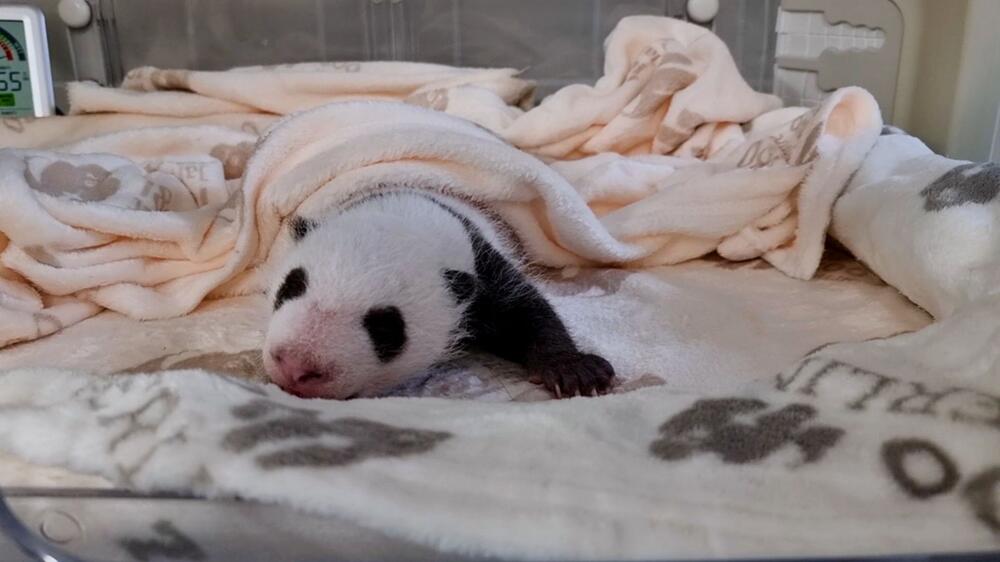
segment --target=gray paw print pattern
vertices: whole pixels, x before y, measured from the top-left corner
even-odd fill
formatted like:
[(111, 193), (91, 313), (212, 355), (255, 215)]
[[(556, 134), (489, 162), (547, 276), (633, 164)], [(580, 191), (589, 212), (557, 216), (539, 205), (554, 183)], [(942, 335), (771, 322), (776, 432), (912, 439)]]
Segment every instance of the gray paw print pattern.
[[(369, 458), (409, 456), (430, 451), (441, 442), (451, 437), (451, 433), (398, 427), (361, 418), (347, 417), (330, 420), (321, 420), (317, 411), (290, 407), (266, 400), (256, 400), (233, 409), (232, 413), (235, 418), (251, 422), (232, 430), (224, 437), (223, 446), (230, 451), (243, 453), (271, 443), (289, 446), (258, 453), (254, 460), (260, 468), (266, 470), (296, 467), (332, 467), (349, 465)], [(348, 444), (323, 443), (324, 436), (333, 436), (349, 440)]]
[(120, 180), (110, 171), (95, 164), (75, 165), (71, 163), (62, 161), (56, 161), (43, 168), (37, 177), (29, 168), (25, 170), (24, 177), (29, 186), (36, 191), (56, 197), (61, 197), (80, 202), (96, 202), (103, 201), (118, 193), (121, 187)]
[(145, 562), (155, 560), (172, 560), (201, 561), (207, 558), (205, 551), (193, 540), (182, 532), (170, 520), (160, 519), (152, 527), (154, 538), (135, 538), (131, 537), (119, 539), (118, 544), (135, 560)]
[(922, 190), (920, 194), (925, 198), (924, 211), (938, 211), (952, 207), (967, 204), (986, 204), (996, 199), (1000, 189), (1000, 164), (991, 163), (968, 163), (954, 167)]
[(650, 445), (650, 452), (661, 460), (674, 461), (686, 459), (697, 453), (715, 453), (727, 464), (740, 464), (760, 462), (786, 446), (793, 445), (801, 451), (803, 463), (812, 463), (821, 459), (829, 448), (833, 447), (845, 433), (843, 429), (811, 423), (818, 413), (813, 407), (802, 404), (791, 404), (769, 412), (768, 404), (759, 399), (733, 398), (699, 400), (688, 409), (667, 420), (660, 428), (660, 437)]

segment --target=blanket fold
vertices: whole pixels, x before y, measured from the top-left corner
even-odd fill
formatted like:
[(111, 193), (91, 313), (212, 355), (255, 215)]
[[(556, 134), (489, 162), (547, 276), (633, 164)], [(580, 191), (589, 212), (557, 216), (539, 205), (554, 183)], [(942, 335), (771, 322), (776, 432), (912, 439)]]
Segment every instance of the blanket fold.
[[(683, 262), (716, 251), (734, 261), (762, 257), (793, 278), (811, 278), (819, 262), (832, 203), (876, 137), (881, 124), (874, 98), (859, 88), (842, 89), (812, 111), (772, 111), (774, 98), (749, 90), (720, 40), (704, 29), (667, 18), (625, 18), (608, 39), (606, 76), (594, 86), (568, 87), (527, 112), (509, 105), (521, 98), (526, 86), (509, 71), (454, 69), (427, 64), (304, 65), (197, 72), (138, 69), (119, 90), (75, 85), (76, 113), (103, 110), (132, 111), (137, 104), (164, 114), (202, 118), (219, 111), (288, 112), (332, 100), (342, 100), (287, 115), (265, 129), (206, 124), (115, 130), (58, 147), (58, 151), (0, 150), (0, 230), (8, 240), (0, 250), (0, 267), (5, 269), (0, 319), (10, 319), (1, 346), (52, 332), (29, 327), (47, 313), (63, 327), (80, 319), (82, 310), (110, 309), (141, 320), (188, 314), (206, 298), (260, 292), (271, 254), (281, 254), (281, 221), (297, 212), (319, 213), (362, 190), (399, 183), (446, 191), (492, 206), (515, 229), (533, 262), (553, 267), (602, 265), (644, 267)], [(72, 315), (56, 310), (13, 311), (2, 303), (20, 301), (32, 291), (81, 303)], [(280, 105), (252, 105), (246, 95), (249, 90)], [(407, 103), (382, 101), (385, 91)], [(216, 100), (243, 105), (218, 107)]]
[(977, 163), (951, 159), (935, 154), (919, 140), (900, 131), (887, 128), (835, 207), (833, 227), (835, 236), (883, 278), (937, 318), (943, 318), (970, 304), (997, 294), (1000, 282), (1000, 166), (996, 163)]

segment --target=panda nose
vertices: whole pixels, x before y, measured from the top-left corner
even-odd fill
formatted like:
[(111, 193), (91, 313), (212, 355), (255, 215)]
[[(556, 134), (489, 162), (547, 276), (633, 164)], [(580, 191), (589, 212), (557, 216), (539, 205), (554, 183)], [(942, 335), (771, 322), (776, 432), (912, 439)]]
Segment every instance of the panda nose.
[(277, 376), (271, 377), (281, 387), (295, 394), (309, 394), (309, 389), (331, 382), (337, 374), (336, 369), (329, 365), (321, 365), (311, 355), (287, 348), (279, 348), (271, 351), (271, 357), (274, 363)]

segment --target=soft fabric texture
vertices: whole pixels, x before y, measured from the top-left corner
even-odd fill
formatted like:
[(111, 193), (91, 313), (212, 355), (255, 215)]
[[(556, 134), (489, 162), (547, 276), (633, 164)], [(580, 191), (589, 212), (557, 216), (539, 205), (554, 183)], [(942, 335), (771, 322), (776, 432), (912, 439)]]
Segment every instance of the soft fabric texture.
[(298, 211), (313, 215), (361, 190), (396, 184), (447, 190), (494, 206), (516, 230), (534, 262), (551, 266), (613, 264), (643, 266), (677, 263), (716, 251), (735, 260), (763, 256), (790, 276), (810, 278), (819, 262), (832, 203), (881, 126), (873, 99), (865, 91), (846, 88), (822, 105), (783, 124), (767, 127), (769, 115), (741, 141), (732, 141), (704, 162), (655, 155), (636, 159), (610, 154), (547, 165), (467, 121), (409, 105), (386, 102), (340, 102), (286, 117), (256, 143), (252, 134), (215, 125), (124, 131), (83, 140), (53, 152), (8, 150), (0, 152), (0, 175), (6, 187), (0, 194), (0, 230), (9, 241), (0, 258), (4, 273), (1, 344), (43, 337), (106, 308), (143, 320), (188, 314), (209, 294), (218, 296), (259, 292), (272, 248), (285, 218)]
[[(3, 122), (0, 158), (0, 342), (0, 385), (0, 450), (21, 460), (0, 465), (0, 484), (108, 485), (251, 498), (334, 514), (448, 550), (539, 558), (629, 558), (835, 555), (990, 549), (999, 545), (997, 421), (1000, 414), (995, 297), (967, 282), (981, 244), (955, 260), (932, 256), (933, 275), (888, 255), (896, 248), (922, 256), (900, 220), (889, 196), (879, 201), (883, 157), (869, 153), (882, 126), (871, 95), (854, 87), (835, 92), (816, 109), (777, 108), (774, 97), (749, 91), (718, 38), (702, 28), (663, 18), (626, 18), (608, 39), (605, 76), (596, 86), (569, 86), (528, 111), (519, 107), (529, 89), (511, 72), (416, 65), (301, 66), (211, 73), (139, 69), (120, 90), (75, 86), (73, 117)], [(336, 205), (354, 192), (398, 183), (449, 191), (490, 204), (509, 221), (536, 262), (556, 267), (540, 285), (581, 345), (607, 356), (620, 374), (613, 396), (553, 401), (511, 365), (472, 356), (421, 376), (390, 398), (344, 402), (304, 401), (261, 383), (259, 346), (268, 306), (259, 294), (271, 260), (290, 242), (281, 225), (290, 216)], [(852, 189), (836, 208), (837, 231), (849, 247), (914, 300), (942, 318), (937, 323), (849, 257), (822, 256), (834, 203), (854, 174)], [(851, 198), (873, 197), (888, 229), (867, 234), (870, 207)], [(84, 473), (36, 472), (22, 460)], [(959, 227), (956, 219), (932, 224), (944, 236)], [(249, 92), (276, 75), (265, 97)]]
[[(604, 354), (620, 373), (612, 397), (554, 402), (546, 391), (525, 381), (521, 369), (485, 355), (463, 358), (417, 378), (398, 395), (426, 397), (341, 402), (307, 401), (281, 395), (273, 385), (261, 386), (260, 343), (269, 304), (259, 296), (215, 300), (184, 317), (146, 322), (140, 331), (130, 319), (108, 311), (55, 335), (0, 352), (0, 370), (22, 369), (0, 379), (0, 449), (35, 462), (72, 468), (79, 477), (12, 463), (0, 463), (0, 485), (116, 486), (142, 490), (167, 489), (277, 501), (318, 514), (338, 513), (381, 530), (444, 548), (498, 555), (606, 558), (868, 552), (891, 551), (912, 521), (896, 519), (900, 513), (955, 513), (936, 534), (923, 538), (928, 549), (971, 548), (990, 543), (957, 493), (939, 512), (906, 495), (878, 460), (880, 439), (912, 435), (909, 418), (896, 420), (874, 408), (863, 416), (843, 411), (834, 391), (817, 399), (774, 388), (776, 373), (829, 341), (858, 341), (922, 328), (930, 319), (844, 253), (828, 254), (812, 281), (790, 279), (759, 259), (739, 264), (717, 259), (641, 271), (570, 269), (542, 278), (541, 287), (582, 346)], [(750, 426), (789, 404), (805, 404), (819, 411), (794, 431), (797, 407), (785, 412), (786, 419), (747, 444), (760, 449), (752, 459), (726, 460), (708, 442), (685, 458), (669, 459), (650, 451), (663, 423), (704, 399), (724, 398)], [(295, 437), (231, 451), (232, 429), (288, 417), (260, 400), (321, 414), (307, 424), (323, 435)], [(318, 444), (336, 449), (354, 442), (365, 452), (380, 442), (388, 453), (347, 453), (343, 465), (257, 469), (255, 457), (280, 449)], [(801, 447), (788, 435), (817, 426), (847, 431), (827, 449), (818, 441), (818, 460), (805, 461), (810, 439)], [(127, 432), (127, 413), (148, 403), (136, 420), (148, 429)], [(107, 379), (87, 374), (160, 372), (168, 373)], [(952, 441), (968, 437), (945, 423), (938, 431)], [(127, 397), (108, 386), (111, 380), (132, 381)], [(911, 393), (903, 381), (886, 399)], [(111, 409), (89, 411), (90, 396)], [(832, 540), (831, 525), (852, 540)], [(158, 452), (134, 471), (155, 442)], [(207, 373), (226, 373), (241, 379), (228, 381)], [(393, 427), (419, 430), (398, 435)], [(278, 436), (286, 422), (273, 422)], [(109, 454), (109, 441), (122, 436)], [(58, 375), (40, 365), (64, 369)], [(796, 383), (804, 387), (811, 370)], [(173, 521), (182, 532), (188, 522)]]
[[(68, 90), (72, 114), (111, 112), (183, 117), (200, 117), (217, 114), (258, 112), (285, 114), (337, 101), (368, 100), (393, 100), (442, 109), (440, 95), (464, 100), (465, 95), (473, 99), (457, 105), (480, 112), (482, 120), (496, 119), (492, 114), (499, 107), (508, 112), (507, 106), (528, 102), (533, 89), (532, 83), (516, 78), (516, 69), (466, 69), (424, 63), (384, 62), (333, 62), (329, 63), (307, 63), (237, 68), (222, 72), (157, 69), (149, 67), (138, 68), (128, 73), (120, 88), (106, 88), (88, 83), (72, 83)], [(484, 98), (494, 103), (480, 103)]]
[(993, 302), (911, 334), (876, 342), (825, 346), (775, 373), (731, 371), (723, 389), (697, 391), (666, 385), (604, 398), (517, 404), (396, 398), (347, 402), (303, 401), (266, 387), (189, 370), (111, 379), (72, 371), (25, 370), (0, 375), (0, 400), (5, 422), (0, 429), (0, 446), (27, 459), (97, 473), (134, 488), (182, 490), (283, 502), (318, 513), (335, 513), (396, 534), (449, 549), (530, 558), (646, 559), (663, 557), (836, 555), (995, 549), (1000, 531), (995, 497), (1000, 471), (995, 445), (1000, 396), (994, 368), (1000, 346), (995, 331), (983, 330), (1000, 313)]
[(492, 130), (512, 144), (535, 153), (560, 158), (607, 152), (688, 155), (712, 152), (740, 134), (739, 125), (781, 105), (778, 97), (753, 91), (742, 78), (725, 44), (708, 29), (675, 19), (635, 15), (621, 20), (606, 40), (604, 76), (593, 86), (573, 85), (560, 90), (529, 111), (519, 109), (530, 101), (531, 84), (517, 78), (514, 69), (468, 69), (418, 63), (380, 62), (311, 63), (239, 68), (218, 72), (139, 68), (129, 73), (120, 88), (104, 88), (88, 83), (70, 84), (71, 114), (114, 112), (177, 117), (200, 117), (231, 113), (262, 112), (283, 115), (336, 101), (367, 100), (397, 100), (457, 115)]
[(1000, 167), (996, 162), (981, 163), (953, 160), (935, 154), (919, 140), (904, 133), (888, 130), (878, 140), (864, 165), (860, 168), (835, 208), (833, 227), (836, 237), (884, 279), (937, 318), (943, 318), (980, 298), (996, 295), (1000, 290)]

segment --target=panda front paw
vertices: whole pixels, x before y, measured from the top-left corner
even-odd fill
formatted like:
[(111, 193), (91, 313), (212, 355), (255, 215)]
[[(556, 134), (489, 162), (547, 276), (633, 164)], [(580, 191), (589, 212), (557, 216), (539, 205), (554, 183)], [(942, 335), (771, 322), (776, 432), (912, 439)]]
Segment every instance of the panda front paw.
[(572, 353), (549, 356), (528, 365), (529, 377), (541, 384), (558, 398), (566, 398), (576, 396), (594, 396), (608, 392), (615, 374), (613, 367), (602, 357), (592, 354)]

